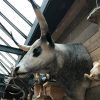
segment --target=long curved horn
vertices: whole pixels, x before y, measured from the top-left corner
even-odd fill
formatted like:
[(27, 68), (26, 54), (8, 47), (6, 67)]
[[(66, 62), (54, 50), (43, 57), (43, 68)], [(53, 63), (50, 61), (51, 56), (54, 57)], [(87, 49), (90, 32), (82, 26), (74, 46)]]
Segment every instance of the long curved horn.
[(38, 5), (34, 2), (32, 1), (34, 0), (29, 0), (31, 3), (36, 15), (40, 26), (41, 34), (43, 36), (45, 36), (48, 31), (48, 25), (43, 15), (40, 10)]
[(12, 32), (10, 32), (11, 34), (10, 35), (15, 44), (22, 50), (24, 51), (28, 51), (29, 50), (31, 46), (24, 45), (20, 45), (14, 38), (12, 34)]

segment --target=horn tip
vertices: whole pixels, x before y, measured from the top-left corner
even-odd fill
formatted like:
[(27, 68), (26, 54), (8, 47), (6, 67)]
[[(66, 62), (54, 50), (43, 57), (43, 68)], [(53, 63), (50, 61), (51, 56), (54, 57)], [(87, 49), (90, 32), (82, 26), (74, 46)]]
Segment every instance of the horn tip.
[(34, 9), (40, 8), (36, 3), (36, 2), (32, 0), (28, 0), (33, 6)]

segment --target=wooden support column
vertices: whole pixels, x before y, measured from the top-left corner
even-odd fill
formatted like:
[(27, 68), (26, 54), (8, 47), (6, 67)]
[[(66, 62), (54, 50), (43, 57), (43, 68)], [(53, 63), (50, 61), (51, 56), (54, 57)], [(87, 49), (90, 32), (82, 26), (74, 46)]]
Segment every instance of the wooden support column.
[(52, 100), (66, 100), (63, 98), (67, 98), (66, 94), (64, 89), (55, 83), (53, 82), (47, 82), (43, 85), (46, 95), (51, 97)]

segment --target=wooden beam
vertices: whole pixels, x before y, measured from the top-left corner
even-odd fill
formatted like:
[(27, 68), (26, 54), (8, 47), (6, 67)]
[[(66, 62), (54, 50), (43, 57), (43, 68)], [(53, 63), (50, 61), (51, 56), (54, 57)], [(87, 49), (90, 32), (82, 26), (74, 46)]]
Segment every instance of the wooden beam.
[(91, 56), (94, 62), (95, 61), (100, 60), (100, 46), (99, 48), (92, 52), (91, 55)]
[(62, 20), (53, 34), (54, 35), (52, 35), (55, 41), (58, 39), (59, 39), (59, 38), (67, 27), (69, 26), (78, 14), (81, 10), (81, 9), (87, 5), (87, 4), (86, 0), (75, 0), (75, 1), (69, 10), (65, 15), (63, 19)]
[(96, 24), (90, 24), (85, 30), (78, 35), (76, 37), (73, 41), (74, 42), (79, 42), (83, 43), (93, 36), (98, 30), (98, 28)]
[(100, 47), (100, 31), (99, 31), (95, 34), (84, 43), (84, 44), (87, 48), (90, 53), (94, 51), (98, 48)]

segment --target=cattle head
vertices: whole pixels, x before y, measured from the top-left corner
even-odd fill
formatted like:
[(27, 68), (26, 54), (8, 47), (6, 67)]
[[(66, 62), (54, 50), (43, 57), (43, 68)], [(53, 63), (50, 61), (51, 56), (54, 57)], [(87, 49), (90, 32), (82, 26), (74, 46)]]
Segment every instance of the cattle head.
[(16, 67), (15, 72), (15, 73), (20, 74), (35, 72), (44, 72), (48, 73), (54, 71), (54, 70), (56, 66), (56, 56), (55, 45), (51, 37), (51, 36), (48, 31), (48, 26), (46, 21), (43, 15), (39, 9), (39, 7), (31, 0), (30, 1), (35, 12), (37, 18), (39, 22), (41, 33), (41, 34), (40, 38), (35, 41), (30, 47), (28, 45), (28, 47), (24, 45), (24, 46), (18, 44), (21, 49), (25, 51), (27, 51), (27, 53), (25, 55)]

